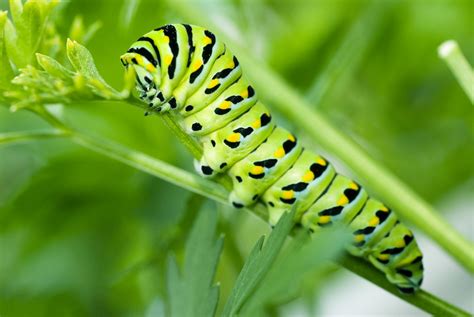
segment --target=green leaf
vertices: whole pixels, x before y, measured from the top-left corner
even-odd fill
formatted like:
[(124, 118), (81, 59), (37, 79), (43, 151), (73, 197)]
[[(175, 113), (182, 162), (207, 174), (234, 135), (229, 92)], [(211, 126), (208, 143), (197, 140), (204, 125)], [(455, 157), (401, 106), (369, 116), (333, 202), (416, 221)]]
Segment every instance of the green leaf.
[(73, 40), (69, 39), (67, 41), (67, 55), (71, 63), (76, 70), (80, 73), (90, 78), (94, 78), (99, 80), (104, 81), (97, 69), (92, 55), (88, 49), (84, 46)]
[(10, 62), (8, 58), (4, 41), (4, 30), (5, 24), (7, 20), (7, 11), (0, 11), (0, 70), (1, 68), (0, 75), (0, 90), (7, 90), (11, 85), (11, 80), (14, 76), (13, 70), (12, 70)]
[(174, 259), (170, 258), (168, 262), (168, 284), (170, 315), (179, 317), (206, 316), (213, 316), (216, 310), (219, 293), (219, 287), (212, 285), (223, 243), (223, 237), (216, 240), (215, 233), (217, 218), (217, 214), (214, 210), (210, 211), (202, 211), (194, 224), (186, 244), (184, 266), (182, 274), (180, 274), (178, 267)]
[(242, 310), (244, 315), (255, 315), (262, 310), (268, 305), (280, 304), (297, 297), (302, 286), (309, 276), (314, 278), (315, 273), (319, 272), (319, 279), (313, 281), (313, 285), (316, 285), (319, 280), (323, 279), (326, 272), (328, 261), (333, 259), (344, 251), (344, 247), (350, 239), (350, 234), (342, 228), (336, 228), (332, 230), (328, 229), (324, 230), (315, 234), (313, 239), (308, 242), (308, 234), (304, 232), (294, 239), (285, 253), (273, 266), (260, 285), (245, 304)]
[(7, 51), (11, 59), (18, 69), (32, 63), (33, 55), (37, 50), (41, 42), (47, 21), (48, 15), (57, 3), (44, 0), (28, 1), (22, 6), (20, 0), (11, 0), (10, 3), (14, 25), (11, 22), (6, 24), (5, 35)]
[(9, 2), (9, 6), (12, 17), (14, 22), (16, 23), (21, 21), (21, 15), (23, 11), (23, 5), (21, 0), (10, 0)]
[(36, 56), (38, 63), (45, 71), (54, 76), (63, 79), (70, 79), (73, 77), (74, 73), (62, 65), (56, 60), (46, 55), (41, 54), (37, 52)]
[(233, 316), (239, 313), (246, 300), (250, 297), (269, 270), (276, 258), (294, 224), (293, 219), (295, 210), (283, 215), (278, 222), (263, 247), (264, 235), (259, 239), (254, 247), (245, 263), (243, 268), (237, 279), (236, 283), (228, 300), (224, 309), (223, 316)]
[(75, 69), (79, 74), (84, 76), (87, 82), (83, 84), (88, 84), (95, 92), (105, 98), (110, 99), (114, 98), (121, 99), (122, 95), (117, 91), (107, 84), (100, 74), (95, 65), (93, 57), (89, 50), (84, 46), (68, 38), (67, 43), (67, 54), (68, 58)]

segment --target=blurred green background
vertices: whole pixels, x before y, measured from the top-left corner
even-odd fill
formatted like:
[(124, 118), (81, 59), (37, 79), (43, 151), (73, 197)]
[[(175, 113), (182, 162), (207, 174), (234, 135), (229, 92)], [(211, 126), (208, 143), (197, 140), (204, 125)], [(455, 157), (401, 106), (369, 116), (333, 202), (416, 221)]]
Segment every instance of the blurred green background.
[[(447, 67), (437, 56), (437, 45), (448, 39), (457, 39), (468, 60), (474, 62), (474, 1), (452, 0), (378, 1), (376, 7), (367, 1), (338, 0), (256, 1), (141, 1), (134, 13), (128, 1), (73, 0), (61, 2), (55, 17), (60, 33), (67, 34), (73, 17), (82, 15), (86, 25), (101, 20), (102, 27), (88, 45), (104, 78), (118, 89), (122, 86), (123, 71), (118, 58), (139, 35), (164, 24), (179, 22), (193, 23), (193, 15), (207, 17), (209, 28), (234, 40), (235, 45), (243, 44), (248, 52), (272, 68), (309, 100), (334, 123), (427, 200), (434, 205), (466, 183), (471, 190), (474, 173), (473, 108)], [(0, 316), (141, 316), (160, 308), (165, 292), (163, 266), (170, 252), (180, 252), (189, 227), (178, 225), (184, 216), (191, 219), (197, 210), (186, 207), (190, 199), (198, 199), (186, 191), (124, 165), (73, 145), (64, 140), (0, 146)], [(70, 124), (90, 134), (111, 139), (191, 171), (191, 157), (157, 118), (144, 118), (141, 110), (122, 104), (102, 102), (66, 105), (63, 115)], [(245, 256), (258, 236), (268, 231), (267, 225), (256, 217), (221, 207), (220, 230), (227, 235), (218, 275), (224, 298), (231, 287)], [(0, 132), (27, 130), (48, 126), (28, 112), (10, 113), (6, 108), (0, 108)], [(350, 61), (331, 84), (322, 99), (318, 97), (320, 78), (326, 71), (343, 63), (344, 59)], [(280, 116), (282, 125), (298, 129), (298, 122), (288, 122)], [(7, 0), (0, 0), (0, 9), (8, 9)], [(214, 203), (206, 202), (206, 208), (215, 208)]]

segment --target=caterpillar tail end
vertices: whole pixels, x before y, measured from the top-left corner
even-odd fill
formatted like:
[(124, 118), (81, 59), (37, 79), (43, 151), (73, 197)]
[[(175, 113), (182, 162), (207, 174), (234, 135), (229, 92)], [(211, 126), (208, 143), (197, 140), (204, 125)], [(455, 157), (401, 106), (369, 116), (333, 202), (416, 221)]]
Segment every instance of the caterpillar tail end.
[(385, 273), (386, 277), (389, 281), (391, 283), (395, 285), (401, 293), (406, 294), (412, 294), (419, 290), (423, 280), (423, 270), (422, 257), (421, 252), (415, 259), (410, 262), (405, 264), (399, 263), (393, 267), (389, 267), (381, 263), (380, 260), (372, 256), (369, 256), (369, 261), (376, 267)]

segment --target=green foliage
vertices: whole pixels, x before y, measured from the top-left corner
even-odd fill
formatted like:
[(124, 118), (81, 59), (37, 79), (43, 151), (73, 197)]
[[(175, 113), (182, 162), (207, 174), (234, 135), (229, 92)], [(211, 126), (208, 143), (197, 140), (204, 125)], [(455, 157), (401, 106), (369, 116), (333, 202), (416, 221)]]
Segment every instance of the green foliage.
[[(246, 260), (224, 309), (223, 316), (234, 316), (238, 315), (249, 316), (263, 316), (267, 308), (276, 307), (299, 296), (306, 277), (311, 277), (313, 289), (319, 280), (315, 277), (314, 272), (324, 272), (328, 261), (335, 258), (343, 250), (344, 246), (349, 240), (349, 234), (341, 228), (320, 232), (314, 235), (311, 242), (308, 233), (301, 231), (285, 250), (281, 256), (276, 260), (293, 225), (294, 210), (283, 215), (263, 246), (264, 236), (259, 239)], [(321, 273), (318, 277), (320, 281), (325, 279)]]
[[(293, 226), (294, 212), (288, 212), (279, 221), (265, 243), (263, 236), (257, 241), (242, 268), (224, 308), (222, 316), (263, 316), (266, 309), (273, 306), (277, 307), (299, 295), (305, 278), (310, 277), (309, 273), (320, 272), (318, 279), (311, 275), (313, 285), (324, 279), (323, 273), (328, 261), (335, 258), (342, 250), (349, 237), (341, 228), (318, 233), (311, 242), (306, 232), (301, 232), (295, 240), (282, 252), (283, 246)], [(215, 272), (222, 248), (223, 238), (215, 239), (216, 231), (217, 215), (216, 211), (202, 210), (197, 218), (187, 239), (182, 273), (180, 273), (174, 257), (168, 260), (168, 291), (170, 316), (214, 316), (219, 295), (219, 287), (213, 284)], [(275, 261), (281, 252), (279, 259)]]
[[(8, 89), (11, 85), (11, 80), (13, 77), (13, 71), (11, 67), (9, 59), (6, 52), (6, 47), (4, 37), (4, 32), (3, 32), (5, 24), (7, 20), (7, 12), (3, 11), (0, 11), (0, 69), (3, 71), (0, 71), (0, 91)], [(4, 97), (0, 95), (0, 101)]]
[(217, 212), (202, 210), (193, 227), (187, 241), (183, 269), (181, 275), (174, 259), (170, 258), (168, 265), (168, 286), (170, 302), (170, 316), (184, 317), (201, 316), (213, 316), (216, 310), (219, 292), (218, 286), (212, 285), (219, 257), (223, 243), (223, 238), (215, 239), (215, 232), (217, 221)]
[(74, 82), (81, 81), (83, 75), (85, 79), (85, 86), (87, 86), (97, 95), (105, 99), (113, 99), (111, 98), (119, 99), (123, 97), (109, 85), (105, 81), (98, 72), (91, 54), (85, 47), (74, 41), (68, 40), (67, 45), (67, 55), (71, 63), (77, 72)]
[(68, 39), (67, 46), (67, 55), (74, 70), (70, 70), (51, 57), (37, 53), (37, 62), (44, 70), (40, 70), (33, 66), (29, 65), (21, 69), (19, 75), (15, 77), (11, 82), (16, 86), (5, 93), (6, 97), (12, 99), (12, 109), (16, 110), (20, 108), (27, 107), (36, 104), (54, 103), (58, 102), (69, 103), (75, 99), (83, 100), (92, 99), (96, 96), (106, 99), (122, 99), (124, 96), (106, 83), (99, 73), (96, 67), (91, 54), (85, 47), (74, 41)]
[(263, 236), (259, 239), (253, 248), (237, 280), (234, 288), (224, 309), (223, 316), (233, 316), (239, 313), (242, 307), (255, 290), (257, 286), (264, 277), (278, 254), (288, 234), (293, 226), (294, 210), (290, 213), (287, 213), (281, 217), (277, 225), (272, 233), (269, 237), (267, 243), (263, 246), (264, 240)]
[(23, 5), (21, 0), (10, 0), (10, 7), (13, 23), (8, 19), (5, 25), (5, 43), (10, 58), (18, 70), (26, 66), (32, 64), (34, 56), (40, 46), (48, 21), (48, 17), (53, 9), (58, 3), (57, 1), (44, 0), (28, 1)]
[(262, 315), (262, 310), (269, 307), (288, 302), (300, 296), (302, 287), (309, 279), (310, 289), (314, 289), (314, 285), (317, 285), (326, 279), (325, 273), (328, 261), (335, 259), (344, 250), (344, 246), (350, 241), (350, 234), (342, 228), (335, 228), (328, 230), (319, 232), (313, 236), (311, 241), (308, 241), (308, 234), (305, 232), (301, 232), (285, 251), (277, 262), (273, 264), (259, 287), (249, 299), (244, 310), (248, 316)]
[[(75, 40), (67, 39), (66, 51), (54, 25), (49, 19), (53, 9), (57, 5), (56, 1), (41, 0), (43, 1), (27, 1), (23, 7), (21, 1), (11, 1), (10, 5), (14, 24), (7, 17), (6, 12), (0, 13), (0, 29), (4, 31), (0, 40), (0, 62), (5, 68), (0, 77), (0, 93), (3, 89), (3, 97), (10, 101), (12, 110), (30, 107), (34, 105), (52, 103), (69, 103), (73, 100), (83, 100), (92, 99), (96, 96), (105, 99), (122, 99), (128, 96), (128, 90), (121, 94), (104, 81), (96, 67), (92, 56), (89, 51)], [(101, 24), (97, 22), (86, 28), (81, 17), (77, 16), (73, 21), (69, 33), (71, 38), (87, 42), (97, 31)], [(66, 54), (72, 70), (53, 57), (61, 59)], [(17, 75), (12, 79), (14, 75), (11, 65), (15, 66)], [(51, 56), (38, 53), (41, 51), (48, 52)], [(36, 63), (43, 69), (38, 69)], [(36, 61), (32, 59), (36, 54)]]

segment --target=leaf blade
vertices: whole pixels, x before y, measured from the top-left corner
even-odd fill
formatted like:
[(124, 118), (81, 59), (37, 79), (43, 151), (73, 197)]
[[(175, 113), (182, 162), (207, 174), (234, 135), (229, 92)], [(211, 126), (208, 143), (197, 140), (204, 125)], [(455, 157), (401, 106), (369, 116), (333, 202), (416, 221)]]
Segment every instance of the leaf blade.
[(224, 308), (223, 316), (234, 316), (240, 311), (246, 300), (250, 297), (261, 281), (268, 272), (271, 266), (282, 247), (294, 223), (293, 220), (295, 210), (284, 214), (280, 219), (272, 232), (263, 247), (264, 238), (263, 236), (258, 240), (247, 259)]
[(198, 316), (213, 316), (217, 307), (219, 292), (219, 286), (212, 285), (223, 244), (223, 237), (215, 239), (215, 232), (217, 224), (217, 213), (213, 210), (209, 211), (202, 211), (195, 222), (187, 241), (185, 249), (185, 259), (181, 275), (175, 262), (169, 261), (168, 272), (168, 286), (170, 313), (171, 316), (187, 317)]

